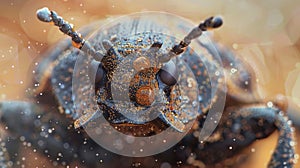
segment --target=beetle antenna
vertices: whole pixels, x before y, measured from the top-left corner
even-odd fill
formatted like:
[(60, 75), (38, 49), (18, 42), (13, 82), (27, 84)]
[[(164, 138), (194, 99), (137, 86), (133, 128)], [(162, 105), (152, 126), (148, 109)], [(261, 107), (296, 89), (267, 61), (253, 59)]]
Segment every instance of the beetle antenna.
[(154, 42), (149, 49), (151, 51), (155, 51), (155, 52), (161, 48), (162, 47), (162, 43), (160, 42)]
[(152, 55), (156, 54), (158, 50), (162, 47), (163, 43), (159, 42), (154, 42), (146, 52), (145, 54), (148, 55), (150, 55), (148, 54)]
[(206, 30), (218, 28), (224, 23), (220, 17), (211, 17), (209, 18), (199, 24), (198, 26), (191, 30), (187, 36), (185, 36), (183, 40), (178, 44), (173, 47), (170, 51), (170, 52), (165, 55), (163, 55), (160, 59), (161, 62), (167, 62), (172, 58), (182, 53), (185, 49), (191, 42), (191, 40), (195, 39), (201, 36), (203, 31), (208, 31)]
[(40, 21), (45, 22), (52, 23), (59, 28), (60, 31), (69, 36), (72, 38), (72, 45), (77, 48), (92, 56), (94, 59), (98, 61), (102, 59), (103, 57), (103, 53), (102, 55), (99, 51), (95, 51), (94, 47), (91, 46), (90, 43), (83, 38), (82, 38), (81, 34), (77, 32), (73, 29), (73, 25), (69, 23), (66, 21), (54, 11), (50, 11), (47, 7), (46, 7), (39, 9), (37, 12), (37, 16)]

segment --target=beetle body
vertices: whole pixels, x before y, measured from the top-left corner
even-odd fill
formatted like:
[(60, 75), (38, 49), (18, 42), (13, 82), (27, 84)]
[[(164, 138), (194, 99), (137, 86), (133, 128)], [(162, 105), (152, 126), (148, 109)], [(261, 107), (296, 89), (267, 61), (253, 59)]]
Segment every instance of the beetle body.
[[(210, 35), (205, 34), (195, 40), (190, 44), (189, 38), (196, 33), (189, 33), (191, 29), (199, 34), (188, 21), (166, 13), (151, 12), (139, 13), (123, 17), (106, 24), (94, 24), (83, 29), (83, 35), (88, 38), (88, 43), (84, 43), (74, 31), (62, 26), (67, 24), (62, 19), (54, 23), (60, 26), (60, 30), (69, 35), (81, 50), (71, 47), (71, 43), (65, 40), (46, 53), (39, 67), (34, 79), (34, 86), (30, 90), (30, 97), (33, 103), (15, 102), (2, 102), (1, 107), (1, 120), (9, 129), (15, 137), (17, 143), (19, 137), (23, 137), (42, 153), (46, 154), (54, 162), (59, 162), (65, 165), (78, 161), (84, 166), (95, 167), (100, 165), (99, 160), (105, 161), (105, 166), (116, 167), (120, 165), (113, 160), (121, 160), (124, 166), (131, 166), (136, 162), (142, 163), (142, 167), (157, 167), (167, 162), (173, 166), (199, 166), (203, 164), (213, 165), (237, 154), (257, 139), (264, 138), (271, 134), (276, 128), (280, 131), (279, 141), (285, 140), (284, 144), (279, 142), (269, 166), (271, 167), (292, 166), (294, 157), (292, 129), (282, 111), (274, 105), (259, 102), (255, 99), (253, 82), (254, 76), (251, 69), (246, 65), (230, 51), (210, 40)], [(141, 158), (131, 158), (114, 154), (104, 149), (96, 143), (80, 127), (84, 128), (96, 123), (99, 114), (104, 116), (110, 126), (125, 134), (140, 137), (146, 137), (161, 133), (170, 127), (173, 131), (182, 132), (192, 129), (176, 146), (160, 154)], [(219, 126), (215, 123), (204, 124), (208, 118), (220, 119), (220, 112), (213, 116), (208, 111), (225, 107)], [(203, 143), (201, 131), (213, 126), (211, 136)], [(52, 12), (52, 18), (43, 20), (49, 21), (58, 15)], [(12, 123), (13, 118), (18, 119), (18, 124)], [(7, 160), (3, 159), (2, 163), (8, 165)], [(11, 161), (19, 158), (10, 156)], [(42, 15), (38, 16), (43, 18), (50, 17)], [(57, 156), (59, 152), (63, 157)]]
[[(142, 123), (144, 119), (140, 119), (136, 117), (136, 121), (130, 120), (126, 121), (126, 119), (120, 112), (111, 110), (112, 108), (125, 109), (121, 105), (126, 103), (121, 103), (120, 108), (113, 106), (114, 102), (112, 97), (122, 98), (123, 94), (128, 92), (129, 96), (125, 94), (125, 97), (129, 97), (131, 101), (135, 102), (133, 109), (130, 113), (134, 113), (139, 108), (143, 108), (143, 103), (138, 104), (139, 100), (143, 102), (143, 98), (139, 98), (142, 88), (151, 88), (152, 91), (156, 90), (158, 97), (165, 97), (160, 93), (169, 88), (162, 81), (158, 72), (163, 70), (162, 64), (157, 61), (161, 55), (178, 42), (179, 36), (178, 39), (167, 35), (155, 32), (166, 32), (170, 28), (165, 25), (160, 25), (156, 23), (154, 19), (159, 16), (164, 20), (173, 19), (175, 23), (182, 23), (174, 19), (177, 17), (163, 13), (147, 13), (145, 14), (138, 14), (119, 19), (110, 24), (105, 26), (100, 29), (89, 38), (90, 43), (94, 43), (99, 45), (94, 46), (97, 51), (107, 50), (107, 55), (105, 55), (101, 61), (101, 65), (105, 72), (104, 82), (95, 83), (95, 87), (99, 89), (98, 102), (103, 109), (105, 115), (107, 111), (106, 117), (113, 123), (129, 123), (127, 124)], [(55, 94), (60, 95), (58, 99), (62, 107), (67, 110), (67, 114), (71, 112), (76, 120), (80, 112), (75, 113), (73, 107), (70, 92), (71, 87), (65, 87), (70, 86), (73, 81), (71, 78), (73, 72), (70, 67), (75, 67), (76, 58), (80, 57), (85, 59), (86, 55), (83, 53), (73, 49), (62, 55), (58, 64), (54, 66), (50, 84), (54, 89)], [(188, 49), (180, 60), (192, 62), (195, 61), (202, 65), (203, 75), (202, 83), (198, 87), (200, 92), (204, 93), (206, 97), (202, 98), (203, 103), (201, 103), (202, 109), (192, 114), (191, 118), (195, 118), (198, 114), (207, 109), (211, 101), (210, 78), (205, 66), (213, 67), (217, 65), (211, 64), (207, 59), (205, 64), (196, 54), (189, 60), (189, 53), (193, 53), (192, 49)], [(188, 74), (192, 77), (185, 76), (181, 77), (190, 85), (190, 91), (186, 90), (186, 95), (199, 92), (195, 88), (197, 84), (193, 81), (192, 74)], [(81, 83), (87, 82), (81, 85), (91, 86), (87, 92), (94, 92), (94, 88), (89, 79), (80, 79), (85, 77), (78, 77)], [(187, 27), (184, 27), (180, 24), (174, 27), (172, 31), (178, 31), (184, 33), (189, 31)], [(155, 43), (159, 43), (163, 44), (160, 49), (154, 49), (150, 47)], [(112, 46), (107, 46), (101, 42), (104, 40), (112, 40)], [(136, 64), (142, 64), (145, 62), (145, 67), (139, 66), (142, 70), (135, 67)], [(92, 64), (89, 60), (83, 60), (82, 63), (86, 61), (86, 65)], [(199, 71), (199, 66), (195, 65), (194, 71)], [(178, 69), (178, 74), (188, 70)], [(84, 69), (87, 73), (94, 70)], [(136, 63), (142, 59), (146, 59), (141, 63)], [(169, 96), (164, 99), (170, 99), (169, 93), (165, 93)], [(176, 90), (172, 90), (172, 94), (176, 94)], [(115, 95), (112, 95), (111, 91), (112, 89)], [(173, 97), (179, 97), (179, 95), (173, 95)], [(65, 74), (59, 72), (69, 72)], [(166, 106), (166, 102), (162, 105)], [(169, 121), (165, 121), (167, 125)], [(132, 27), (127, 26), (132, 24)], [(193, 99), (196, 99), (195, 94)], [(42, 64), (43, 66), (48, 64)]]

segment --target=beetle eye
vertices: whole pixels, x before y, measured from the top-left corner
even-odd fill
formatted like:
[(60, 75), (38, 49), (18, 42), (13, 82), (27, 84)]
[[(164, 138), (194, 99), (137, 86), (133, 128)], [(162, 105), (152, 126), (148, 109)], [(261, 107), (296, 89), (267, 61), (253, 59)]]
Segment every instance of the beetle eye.
[(168, 61), (161, 69), (159, 72), (159, 76), (162, 82), (169, 86), (175, 85), (177, 82), (178, 75), (177, 71), (176, 66), (173, 61)]

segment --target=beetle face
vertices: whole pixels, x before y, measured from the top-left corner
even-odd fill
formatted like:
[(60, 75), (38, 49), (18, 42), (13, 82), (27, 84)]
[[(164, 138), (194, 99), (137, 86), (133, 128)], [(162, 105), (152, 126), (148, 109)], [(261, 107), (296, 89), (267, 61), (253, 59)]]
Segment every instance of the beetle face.
[[(170, 14), (154, 12), (139, 13), (122, 17), (102, 26), (91, 35), (88, 39), (89, 45), (93, 46), (94, 53), (92, 57), (88, 57), (82, 53), (78, 56), (80, 61), (76, 60), (76, 65), (73, 73), (72, 90), (74, 99), (75, 109), (78, 115), (74, 124), (76, 128), (89, 122), (93, 117), (97, 113), (103, 114), (106, 120), (115, 126), (126, 124), (126, 127), (142, 126), (148, 124), (148, 128), (154, 125), (164, 125), (164, 128), (172, 127), (180, 132), (184, 132), (189, 129), (186, 125), (192, 122), (202, 111), (206, 111), (210, 104), (217, 87), (213, 88), (211, 86), (210, 74), (215, 74), (216, 66), (209, 57), (202, 59), (203, 52), (203, 47), (197, 43), (195, 51), (188, 46), (185, 51), (176, 45), (188, 34), (187, 39), (197, 37), (189, 34), (189, 33), (194, 24)], [(90, 67), (94, 73), (90, 74), (83, 73), (89, 71), (86, 67)], [(217, 77), (213, 77), (216, 86), (218, 84)], [(100, 53), (101, 57), (95, 58), (95, 53)], [(177, 57), (169, 57), (170, 51)], [(151, 124), (158, 119), (159, 123)], [(83, 49), (88, 54), (89, 50)], [(96, 102), (92, 100), (95, 96)]]
[[(143, 124), (159, 118), (166, 124), (171, 126), (179, 131), (185, 131), (185, 124), (197, 116), (197, 110), (193, 109), (198, 107), (196, 101), (198, 96), (197, 87), (197, 83), (192, 73), (182, 59), (172, 60), (166, 63), (159, 62), (159, 58), (163, 55), (164, 50), (162, 46), (164, 43), (168, 44), (175, 43), (175, 38), (159, 33), (143, 32), (130, 37), (120, 37), (120, 39), (115, 39), (107, 50), (106, 54), (101, 61), (101, 63), (106, 74), (105, 79), (105, 84), (99, 87), (98, 96), (98, 102), (99, 106), (106, 106), (111, 109), (114, 109), (114, 115), (119, 114), (127, 118), (122, 122), (127, 122), (133, 124)], [(118, 121), (116, 119), (111, 119), (112, 124)], [(96, 83), (96, 88), (102, 83)], [(184, 90), (185, 86), (189, 88)]]

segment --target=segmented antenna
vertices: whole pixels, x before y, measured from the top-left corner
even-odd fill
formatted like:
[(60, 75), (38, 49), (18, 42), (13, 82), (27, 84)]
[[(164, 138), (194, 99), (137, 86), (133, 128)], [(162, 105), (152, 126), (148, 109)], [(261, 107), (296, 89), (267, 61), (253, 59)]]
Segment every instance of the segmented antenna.
[(183, 40), (178, 44), (173, 47), (170, 51), (170, 52), (160, 57), (160, 61), (163, 62), (167, 62), (172, 58), (182, 53), (185, 49), (191, 42), (191, 40), (195, 39), (201, 36), (203, 31), (208, 31), (206, 30), (218, 28), (224, 23), (220, 17), (209, 17), (211, 18), (207, 18), (206, 20), (199, 24), (200, 25), (191, 30), (187, 36), (185, 36)]
[(73, 29), (73, 25), (69, 23), (66, 21), (54, 11), (50, 11), (47, 7), (46, 7), (39, 9), (37, 12), (37, 17), (40, 21), (45, 22), (52, 23), (59, 28), (60, 31), (69, 36), (72, 38), (72, 45), (77, 48), (92, 56), (96, 60), (98, 61), (102, 59), (103, 57), (103, 55), (99, 52), (98, 51), (96, 52), (94, 48), (91, 46), (89, 42), (82, 38), (81, 34), (77, 32)]

